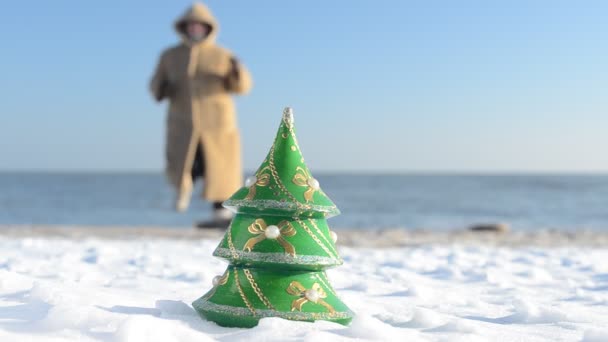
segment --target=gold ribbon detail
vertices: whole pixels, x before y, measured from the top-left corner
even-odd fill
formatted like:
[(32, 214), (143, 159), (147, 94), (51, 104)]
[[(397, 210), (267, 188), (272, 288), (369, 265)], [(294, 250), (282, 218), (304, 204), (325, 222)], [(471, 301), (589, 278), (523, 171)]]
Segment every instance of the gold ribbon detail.
[(218, 280), (216, 288), (217, 287), (222, 286), (226, 284), (228, 281), (229, 277), (229, 273), (227, 272), (225, 272)]
[(297, 232), (291, 223), (285, 220), (278, 223), (279, 234), (276, 238), (267, 236), (267, 229), (269, 227), (263, 219), (256, 219), (248, 228), (248, 232), (257, 236), (250, 238), (246, 243), (244, 247), (245, 251), (251, 252), (255, 245), (264, 240), (269, 239), (274, 239), (284, 248), (285, 252), (293, 256), (296, 255), (295, 247), (284, 238), (294, 236)]
[(228, 281), (229, 277), (229, 273), (227, 270), (222, 276), (217, 278), (217, 281), (214, 280), (213, 288), (212, 289), (204, 298), (208, 299), (212, 297), (216, 292), (219, 287), (225, 285)]
[(295, 185), (303, 187), (308, 187), (304, 194), (304, 197), (307, 202), (310, 202), (313, 198), (314, 193), (319, 190), (318, 182), (311, 176), (309, 172), (300, 166), (296, 167), (296, 173), (293, 178), (292, 181)]
[(294, 310), (302, 311), (302, 306), (307, 303), (310, 302), (320, 305), (324, 307), (331, 313), (335, 313), (335, 309), (331, 305), (324, 301), (327, 296), (326, 292), (323, 289), (318, 283), (314, 283), (311, 289), (306, 289), (302, 284), (297, 281), (292, 281), (289, 286), (286, 290), (290, 295), (300, 297), (293, 301), (291, 307), (291, 311), (296, 311)]
[(251, 200), (255, 197), (256, 193), (257, 187), (264, 187), (268, 186), (270, 182), (271, 174), (265, 171), (270, 171), (270, 170), (269, 166), (267, 166), (263, 168), (255, 175), (256, 179), (255, 183), (253, 184), (249, 187), (249, 191), (245, 199), (250, 200)]

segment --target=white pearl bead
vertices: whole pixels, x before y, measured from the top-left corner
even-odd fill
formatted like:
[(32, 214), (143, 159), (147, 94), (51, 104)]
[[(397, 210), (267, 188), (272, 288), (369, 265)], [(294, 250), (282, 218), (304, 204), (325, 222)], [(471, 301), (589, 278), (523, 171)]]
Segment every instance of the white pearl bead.
[(312, 289), (308, 289), (310, 290), (306, 290), (304, 294), (306, 298), (307, 299), (312, 302), (316, 303), (320, 298), (319, 294), (316, 290)]
[(330, 231), (330, 236), (334, 243), (336, 243), (338, 238), (337, 232), (336, 234), (334, 231)]
[(215, 276), (212, 281), (213, 286), (218, 286), (219, 283), (222, 277), (220, 276)]
[(257, 181), (257, 177), (255, 176), (251, 176), (246, 179), (245, 184), (246, 187), (250, 187), (256, 183)]
[(281, 234), (279, 227), (278, 227), (275, 225), (271, 225), (267, 227), (264, 233), (265, 233), (266, 238), (270, 239), (274, 239), (278, 238)]
[(316, 179), (312, 178), (309, 178), (307, 182), (310, 187), (316, 190), (318, 190), (320, 188), (320, 184), (319, 183)]

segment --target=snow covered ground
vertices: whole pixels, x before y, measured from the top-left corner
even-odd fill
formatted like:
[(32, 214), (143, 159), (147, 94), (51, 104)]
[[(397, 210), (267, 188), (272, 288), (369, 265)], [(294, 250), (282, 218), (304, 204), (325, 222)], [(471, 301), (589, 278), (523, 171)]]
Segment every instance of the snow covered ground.
[(345, 265), (329, 271), (329, 276), (342, 298), (358, 315), (349, 328), (326, 322), (301, 323), (269, 318), (253, 329), (228, 329), (200, 319), (189, 304), (208, 290), (213, 277), (223, 272), (227, 264), (210, 256), (218, 239), (190, 240), (148, 238), (140, 239), (78, 239), (0, 236), (0, 341), (187, 341), (284, 341), (288, 340), (321, 341), (346, 341), (354, 339), (396, 341), (608, 341), (608, 249), (580, 247), (493, 247), (440, 244), (384, 249), (341, 247)]

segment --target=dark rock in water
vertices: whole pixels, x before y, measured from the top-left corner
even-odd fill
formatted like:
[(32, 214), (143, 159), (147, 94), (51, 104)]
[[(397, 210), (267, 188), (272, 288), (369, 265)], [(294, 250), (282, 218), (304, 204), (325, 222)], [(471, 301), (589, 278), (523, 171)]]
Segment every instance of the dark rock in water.
[(504, 223), (492, 223), (488, 224), (479, 224), (469, 227), (469, 230), (475, 232), (487, 232), (502, 233), (506, 233), (510, 231), (510, 228), (508, 224)]

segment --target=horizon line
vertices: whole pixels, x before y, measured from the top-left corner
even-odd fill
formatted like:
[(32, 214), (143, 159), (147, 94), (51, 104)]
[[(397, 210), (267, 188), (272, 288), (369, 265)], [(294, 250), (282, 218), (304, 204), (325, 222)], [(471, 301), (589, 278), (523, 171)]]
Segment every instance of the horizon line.
[[(323, 175), (418, 175), (587, 175), (591, 176), (596, 175), (601, 176), (608, 175), (608, 170), (523, 170), (519, 169), (488, 170), (444, 169), (440, 170), (436, 169), (420, 170), (413, 169), (395, 170), (375, 170), (369, 169), (351, 170), (321, 169), (312, 173)], [(164, 170), (160, 169), (102, 169), (98, 170), (92, 169), (0, 169), (0, 174), (164, 174)], [(243, 174), (251, 174), (255, 173), (255, 169), (245, 169)]]

